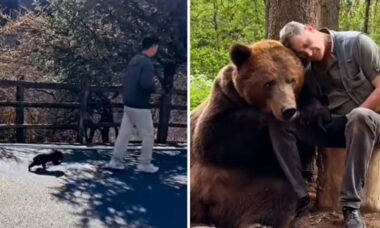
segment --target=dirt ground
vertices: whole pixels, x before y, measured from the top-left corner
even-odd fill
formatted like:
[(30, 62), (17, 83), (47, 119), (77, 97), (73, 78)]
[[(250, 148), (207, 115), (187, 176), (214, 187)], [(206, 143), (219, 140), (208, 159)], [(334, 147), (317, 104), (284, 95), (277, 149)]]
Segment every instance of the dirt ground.
[[(320, 209), (315, 206), (316, 192), (316, 183), (309, 183), (309, 192), (312, 202), (310, 212), (309, 214), (295, 221), (290, 228), (344, 228), (343, 216), (341, 211), (336, 211), (329, 209)], [(367, 228), (380, 228), (380, 213), (362, 213), (362, 215), (365, 220)], [(194, 228), (217, 228), (215, 227), (211, 227), (198, 224), (192, 224), (191, 227)], [(261, 228), (263, 226), (256, 226)]]
[[(316, 210), (316, 209), (311, 212), (311, 214), (300, 219), (296, 224), (296, 228), (333, 228), (343, 228), (344, 226), (343, 220), (343, 216), (340, 212), (329, 210)], [(364, 213), (363, 216), (366, 222), (367, 228), (380, 228), (380, 213)]]
[[(309, 214), (295, 222), (295, 228), (344, 228), (343, 216), (341, 211), (337, 211), (329, 209), (320, 209), (315, 206), (316, 190), (316, 185), (317, 184), (313, 183), (309, 185), (309, 193), (312, 200), (312, 204), (311, 209)], [(365, 220), (367, 228), (380, 228), (380, 213), (362, 213), (362, 215)]]
[[(331, 210), (325, 210), (313, 209), (310, 214), (300, 219), (294, 223), (292, 228), (344, 228), (343, 215), (339, 212)], [(366, 222), (367, 228), (380, 228), (380, 213), (364, 213), (363, 216)], [(195, 224), (191, 228), (216, 228), (214, 227), (204, 226)], [(262, 227), (261, 225), (256, 227)]]

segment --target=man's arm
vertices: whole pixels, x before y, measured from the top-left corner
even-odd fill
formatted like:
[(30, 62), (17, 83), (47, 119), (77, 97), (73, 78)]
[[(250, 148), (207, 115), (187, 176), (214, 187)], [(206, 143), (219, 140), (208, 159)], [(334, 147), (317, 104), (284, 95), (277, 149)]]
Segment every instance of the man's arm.
[(361, 107), (370, 109), (378, 113), (380, 113), (380, 74), (379, 74), (372, 80), (372, 84), (375, 88), (374, 90), (360, 106)]
[(359, 51), (361, 60), (360, 63), (365, 75), (369, 81), (371, 81), (372, 85), (374, 86), (374, 90), (360, 106), (361, 107), (367, 108), (379, 113), (380, 113), (380, 54), (380, 50), (376, 43), (370, 38), (363, 34), (359, 36)]
[(153, 67), (152, 63), (148, 62), (145, 62), (142, 68), (141, 74), (140, 77), (140, 87), (144, 90), (148, 92), (154, 92), (153, 75), (154, 74)]

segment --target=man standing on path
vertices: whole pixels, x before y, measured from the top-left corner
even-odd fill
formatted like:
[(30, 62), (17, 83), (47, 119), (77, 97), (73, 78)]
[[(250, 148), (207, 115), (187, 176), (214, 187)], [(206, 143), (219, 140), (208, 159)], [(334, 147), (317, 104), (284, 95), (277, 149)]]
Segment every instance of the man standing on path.
[(127, 69), (125, 77), (123, 81), (123, 93), (124, 111), (119, 134), (116, 140), (113, 154), (107, 166), (108, 168), (119, 169), (124, 169), (123, 159), (123, 155), (127, 150), (130, 136), (134, 127), (136, 127), (139, 134), (142, 138), (142, 146), (137, 169), (144, 172), (153, 173), (157, 172), (159, 168), (151, 164), (154, 139), (154, 130), (151, 112), (150, 97), (151, 93), (154, 91), (153, 76), (153, 65), (150, 58), (156, 55), (158, 47), (158, 38), (151, 36), (149, 37), (145, 37), (142, 42), (142, 54), (135, 55), (129, 63)]

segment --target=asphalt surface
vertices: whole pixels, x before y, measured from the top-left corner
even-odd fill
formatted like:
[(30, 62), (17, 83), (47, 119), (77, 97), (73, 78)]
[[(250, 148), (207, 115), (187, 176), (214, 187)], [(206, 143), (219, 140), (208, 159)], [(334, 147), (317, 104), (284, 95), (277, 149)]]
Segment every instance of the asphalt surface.
[[(125, 161), (127, 166), (125, 170), (108, 170), (103, 165), (108, 161), (112, 151), (111, 147), (90, 147), (35, 145), (11, 145), (0, 145), (0, 228), (24, 228), (97, 227), (159, 228), (177, 228), (186, 227), (187, 212), (186, 195), (187, 156), (185, 148), (174, 148), (156, 147), (153, 156), (153, 163), (161, 168), (157, 174), (145, 174), (135, 170), (136, 159), (139, 153), (138, 148), (132, 148), (127, 154)], [(31, 168), (36, 172), (28, 172), (27, 167), (36, 154), (50, 152), (52, 147), (59, 148), (64, 154), (64, 163), (57, 166), (50, 165), (45, 172), (39, 167)]]

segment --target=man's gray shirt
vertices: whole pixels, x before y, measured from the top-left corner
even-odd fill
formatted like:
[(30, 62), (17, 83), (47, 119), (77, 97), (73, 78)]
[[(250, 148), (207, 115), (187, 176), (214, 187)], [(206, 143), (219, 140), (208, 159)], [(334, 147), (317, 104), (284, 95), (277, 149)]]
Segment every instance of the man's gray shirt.
[(126, 73), (123, 80), (123, 97), (124, 105), (132, 108), (149, 109), (151, 108), (150, 101), (150, 94), (154, 91), (153, 78), (153, 65), (151, 59), (141, 54), (133, 56), (127, 67)]
[[(342, 81), (342, 77), (340, 67), (336, 58), (335, 45), (332, 41), (332, 46), (331, 55), (326, 67), (324, 68), (319, 68), (316, 64), (311, 66), (316, 81), (319, 85), (322, 93), (327, 95), (329, 102), (329, 108), (333, 115), (345, 115), (353, 109), (357, 107), (357, 105), (350, 97), (344, 87)], [(358, 48), (360, 59), (360, 64), (359, 66), (370, 83), (377, 76), (380, 74), (380, 51), (376, 44), (368, 37), (364, 34), (360, 34), (358, 37)], [(328, 33), (328, 30), (321, 31)]]

